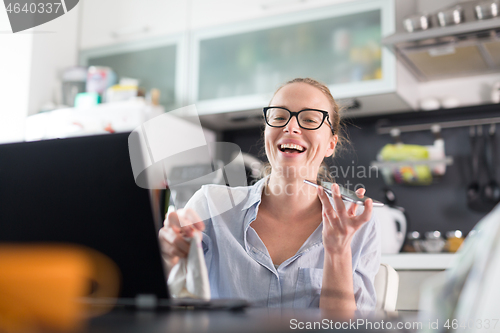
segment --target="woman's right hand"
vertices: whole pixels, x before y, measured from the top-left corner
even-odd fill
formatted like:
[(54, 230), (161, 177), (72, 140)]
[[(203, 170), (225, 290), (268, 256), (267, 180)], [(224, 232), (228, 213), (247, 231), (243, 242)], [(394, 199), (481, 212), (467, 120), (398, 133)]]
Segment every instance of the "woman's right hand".
[(203, 231), (206, 228), (203, 222), (195, 211), (189, 208), (172, 212), (167, 215), (163, 226), (159, 232), (159, 238), (162, 255), (168, 266), (168, 272), (179, 260), (179, 258), (184, 258), (188, 255), (190, 244), (185, 238), (193, 237), (194, 233)]

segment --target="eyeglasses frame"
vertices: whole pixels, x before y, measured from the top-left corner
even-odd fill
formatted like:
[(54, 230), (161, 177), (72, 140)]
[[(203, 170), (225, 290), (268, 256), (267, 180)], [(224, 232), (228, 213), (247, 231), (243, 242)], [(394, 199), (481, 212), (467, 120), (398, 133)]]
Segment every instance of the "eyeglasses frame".
[[(329, 125), (333, 135), (335, 135), (335, 132), (329, 119), (329, 114), (327, 111), (316, 109), (304, 109), (300, 111), (296, 112), (293, 112), (287, 109), (288, 108), (273, 106), (268, 106), (270, 107), (265, 107), (263, 108), (264, 118), (267, 125), (271, 127), (277, 128), (281, 128), (286, 126), (294, 116), (295, 116), (297, 120), (297, 124), (298, 124), (300, 128), (308, 130), (316, 130), (320, 128), (323, 124), (325, 120), (326, 119)], [(323, 114), (323, 118), (319, 126), (318, 127), (313, 129), (304, 127), (300, 124), (298, 117), (299, 114), (305, 111), (317, 111), (322, 113)], [(275, 108), (285, 110), (289, 112), (290, 116), (290, 117), (287, 122), (283, 125), (279, 126), (274, 126), (269, 124), (267, 118), (267, 112), (269, 109), (273, 109)]]

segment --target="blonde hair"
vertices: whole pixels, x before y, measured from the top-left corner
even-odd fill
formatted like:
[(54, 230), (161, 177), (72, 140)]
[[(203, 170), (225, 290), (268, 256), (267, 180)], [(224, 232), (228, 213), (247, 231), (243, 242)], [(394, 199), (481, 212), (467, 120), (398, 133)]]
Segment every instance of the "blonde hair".
[[(337, 135), (337, 144), (334, 152), (331, 157), (335, 157), (335, 152), (342, 149), (347, 140), (344, 135), (344, 131), (341, 124), (341, 114), (343, 110), (337, 103), (333, 97), (328, 87), (324, 84), (312, 78), (296, 78), (287, 82), (278, 88), (273, 95), (271, 101), (278, 92), (284, 87), (293, 83), (303, 83), (311, 85), (321, 91), (327, 98), (331, 106), (331, 110), (328, 110), (329, 114), (329, 118), (334, 134)], [(324, 159), (318, 171), (317, 182), (334, 182), (334, 180), (328, 171), (328, 167)], [(271, 166), (267, 164), (264, 170), (264, 177), (270, 174), (271, 170)]]

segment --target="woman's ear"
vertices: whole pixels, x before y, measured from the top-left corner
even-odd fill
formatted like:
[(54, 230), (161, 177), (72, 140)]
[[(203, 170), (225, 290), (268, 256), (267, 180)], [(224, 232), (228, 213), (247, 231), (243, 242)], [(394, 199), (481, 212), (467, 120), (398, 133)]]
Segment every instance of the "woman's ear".
[(330, 139), (328, 143), (328, 148), (325, 154), (325, 157), (329, 157), (333, 155), (335, 151), (335, 147), (336, 147), (338, 141), (338, 137), (337, 135), (333, 135)]

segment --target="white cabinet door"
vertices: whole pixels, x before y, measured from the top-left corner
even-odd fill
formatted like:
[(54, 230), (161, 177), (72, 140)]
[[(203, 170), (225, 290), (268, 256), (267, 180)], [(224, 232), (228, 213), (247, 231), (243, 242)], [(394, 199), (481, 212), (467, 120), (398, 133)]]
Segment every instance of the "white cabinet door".
[(341, 3), (352, 2), (357, 0), (317, 0), (313, 1), (295, 0), (196, 0), (192, 0), (192, 9), (190, 12), (190, 25), (192, 29), (208, 28), (209, 27), (248, 20), (269, 17), (276, 15), (303, 11), (308, 9)]
[(191, 101), (196, 102), (200, 114), (209, 114), (254, 109), (266, 104), (277, 87), (281, 84), (295, 77), (314, 77), (327, 84), (337, 98), (347, 98), (394, 92), (396, 88), (395, 81), (395, 57), (381, 45), (381, 37), (394, 32), (394, 0), (364, 0), (310, 9), (306, 11), (289, 13), (197, 30), (193, 34), (191, 49), (192, 55), (192, 65), (190, 85)]
[(80, 49), (88, 49), (144, 39), (146, 38), (183, 32), (186, 28), (187, 8), (187, 1), (163, 0), (86, 0), (82, 2), (83, 9), (81, 25), (81, 34)]

